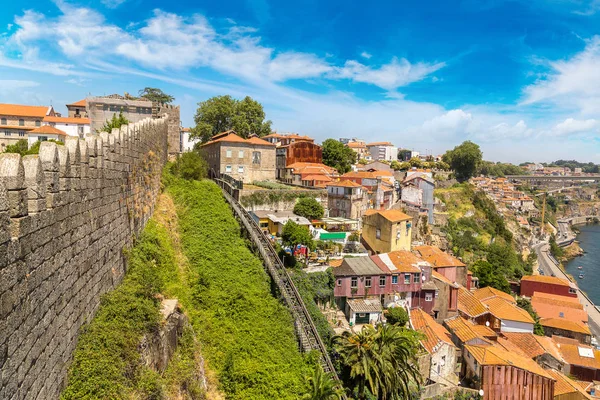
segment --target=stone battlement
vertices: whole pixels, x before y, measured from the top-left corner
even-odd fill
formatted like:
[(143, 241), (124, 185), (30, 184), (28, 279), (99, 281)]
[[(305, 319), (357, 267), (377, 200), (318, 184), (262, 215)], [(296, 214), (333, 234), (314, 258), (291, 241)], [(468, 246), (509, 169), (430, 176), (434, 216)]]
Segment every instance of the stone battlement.
[(0, 399), (25, 398), (59, 398), (80, 327), (92, 318), (102, 295), (121, 282), (127, 266), (123, 250), (131, 246), (136, 235), (140, 233), (151, 215), (160, 187), (161, 172), (167, 158), (168, 123), (166, 119), (147, 119), (142, 121), (83, 139), (68, 137), (64, 145), (48, 142), (41, 143), (39, 155), (0, 154)]

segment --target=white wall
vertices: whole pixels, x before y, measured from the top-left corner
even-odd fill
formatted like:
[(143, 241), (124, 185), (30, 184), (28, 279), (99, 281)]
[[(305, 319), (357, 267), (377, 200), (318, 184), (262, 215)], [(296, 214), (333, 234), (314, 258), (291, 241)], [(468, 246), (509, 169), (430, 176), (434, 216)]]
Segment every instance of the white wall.
[(431, 356), (431, 361), (430, 380), (447, 384), (449, 379), (452, 383), (456, 376), (454, 372), (456, 357), (456, 348), (444, 342)]
[(196, 139), (190, 140), (189, 138), (190, 132), (183, 132), (183, 131), (179, 134), (181, 134), (181, 141), (184, 153), (186, 151), (190, 151), (193, 149), (195, 142), (196, 144), (199, 140), (200, 139)]
[(28, 138), (28, 147), (31, 147), (34, 143), (38, 141), (40, 136), (46, 137), (48, 139), (63, 141), (64, 139), (65, 138), (55, 134), (33, 134), (29, 133)]
[(501, 332), (510, 332), (529, 333), (533, 333), (533, 324), (515, 321), (505, 320), (501, 320)]
[(76, 136), (76, 137), (80, 136), (79, 133), (79, 127), (83, 127), (83, 135), (90, 133), (90, 126), (91, 125), (87, 124), (53, 123), (45, 123), (58, 129), (64, 131), (67, 135), (72, 136)]

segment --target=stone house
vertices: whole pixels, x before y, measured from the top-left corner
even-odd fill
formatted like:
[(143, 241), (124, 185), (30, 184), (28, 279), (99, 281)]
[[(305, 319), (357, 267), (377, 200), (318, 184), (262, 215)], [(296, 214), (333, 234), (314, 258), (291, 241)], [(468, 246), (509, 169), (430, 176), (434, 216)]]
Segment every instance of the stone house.
[(45, 117), (55, 115), (54, 109), (50, 106), (32, 106), (12, 104), (0, 104), (0, 153), (8, 145), (13, 144), (22, 139), (28, 139), (28, 132), (29, 132), (44, 125), (43, 121)]
[(377, 210), (369, 209), (364, 213), (363, 218), (362, 240), (367, 249), (374, 253), (387, 253), (398, 250), (410, 250), (411, 246), (412, 224), (412, 218), (400, 211), (396, 210)]
[(438, 323), (426, 312), (419, 308), (410, 310), (410, 324), (413, 329), (420, 332), (424, 335), (424, 339), (420, 341), (430, 358), (430, 369), (423, 378), (427, 378), (430, 382), (439, 382), (445, 384), (449, 382), (458, 383), (458, 378), (454, 371), (456, 363), (457, 350), (451, 338), (451, 334), (443, 326)]
[(590, 344), (592, 335), (588, 326), (582, 323), (577, 322), (565, 319), (566, 318), (540, 318), (539, 323), (544, 327), (544, 334), (549, 337), (558, 336), (574, 339), (581, 343)]
[(436, 286), (437, 290), (437, 294), (435, 305), (433, 309), (433, 317), (440, 323), (448, 318), (456, 316), (458, 311), (458, 297), (459, 285), (449, 280), (444, 276), (434, 270), (432, 273), (432, 281)]
[(419, 254), (419, 256), (430, 263), (436, 271), (450, 280), (463, 286), (467, 286), (467, 267), (462, 261), (434, 246), (424, 245), (413, 247), (413, 249)]
[(564, 370), (564, 362), (558, 346), (551, 338), (544, 336), (540, 336), (530, 333), (524, 333), (504, 332), (498, 341), (504, 346), (504, 341), (510, 342), (513, 346), (517, 346), (522, 352), (534, 360), (541, 366), (546, 369)]
[(339, 181), (326, 184), (328, 200), (327, 208), (329, 217), (340, 217), (354, 219), (359, 219), (366, 210), (367, 206), (367, 197), (362, 186), (351, 181)]
[(275, 179), (275, 145), (256, 137), (245, 139), (239, 136), (233, 131), (228, 131), (213, 136), (209, 142), (205, 143), (201, 146), (204, 152), (209, 168), (218, 173), (225, 174), (230, 176), (245, 183), (250, 183), (256, 181), (271, 181)]
[(409, 174), (402, 183), (401, 195), (401, 199), (403, 202), (427, 212), (429, 224), (433, 224), (434, 200), (434, 192), (435, 184), (433, 180), (423, 172)]
[(83, 99), (76, 102), (66, 105), (68, 112), (68, 118), (88, 118), (87, 103), (87, 99)]
[(320, 163), (297, 162), (286, 166), (284, 171), (284, 175), (279, 179), (284, 182), (293, 185), (314, 188), (324, 188), (329, 183), (334, 181), (338, 176), (337, 172), (335, 169)]
[(590, 382), (600, 380), (600, 351), (589, 345), (583, 344), (574, 339), (572, 339), (555, 336), (552, 339), (556, 342), (562, 357), (565, 363), (564, 373), (575, 377), (579, 380)]

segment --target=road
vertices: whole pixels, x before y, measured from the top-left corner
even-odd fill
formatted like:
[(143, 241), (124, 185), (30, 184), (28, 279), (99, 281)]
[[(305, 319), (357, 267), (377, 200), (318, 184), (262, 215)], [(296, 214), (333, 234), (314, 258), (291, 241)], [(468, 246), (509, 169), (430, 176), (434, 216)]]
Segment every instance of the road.
[[(542, 242), (531, 247), (536, 252), (538, 259), (539, 267), (544, 273), (549, 276), (553, 274), (558, 277), (571, 281), (569, 278), (550, 257), (549, 253), (549, 246), (547, 242)], [(577, 291), (579, 300), (588, 314), (588, 323), (593, 335), (597, 338), (600, 338), (600, 313), (591, 300), (580, 290)]]

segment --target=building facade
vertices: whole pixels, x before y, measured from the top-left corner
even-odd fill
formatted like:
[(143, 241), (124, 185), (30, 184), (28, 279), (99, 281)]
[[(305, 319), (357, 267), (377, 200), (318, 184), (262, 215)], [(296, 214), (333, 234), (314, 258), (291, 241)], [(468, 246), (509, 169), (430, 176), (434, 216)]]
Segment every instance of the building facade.
[(392, 143), (388, 142), (374, 142), (366, 144), (367, 149), (370, 155), (373, 160), (381, 160), (392, 161), (397, 160), (397, 156), (398, 150)]
[(327, 184), (327, 197), (328, 201), (327, 208), (329, 213), (328, 217), (338, 217), (354, 219), (359, 219), (366, 210), (367, 204), (367, 197), (362, 186), (350, 181), (340, 181)]
[(286, 145), (279, 145), (276, 150), (276, 157), (277, 179), (283, 180), (287, 167), (293, 164), (300, 163), (307, 163), (318, 164), (322, 163), (322, 148), (310, 141), (306, 140), (302, 140), (300, 141), (295, 141)]
[(218, 173), (225, 174), (230, 176), (245, 183), (250, 183), (256, 181), (271, 181), (275, 179), (275, 145), (261, 139), (254, 137), (247, 139), (242, 138), (233, 131), (227, 131), (214, 136), (210, 141), (202, 145), (210, 169)]
[(368, 209), (363, 216), (363, 222), (362, 239), (367, 249), (374, 253), (387, 253), (399, 250), (410, 250), (411, 246), (412, 224), (412, 218), (398, 210), (378, 210)]
[(6, 146), (13, 144), (22, 139), (28, 140), (28, 132), (45, 125), (43, 121), (45, 117), (55, 115), (54, 108), (45, 106), (32, 106), (12, 104), (0, 104), (0, 151), (3, 151)]

